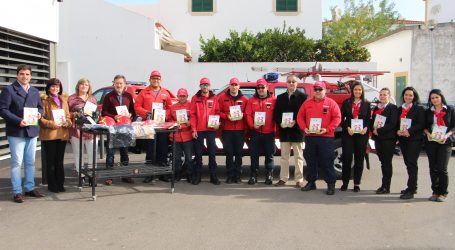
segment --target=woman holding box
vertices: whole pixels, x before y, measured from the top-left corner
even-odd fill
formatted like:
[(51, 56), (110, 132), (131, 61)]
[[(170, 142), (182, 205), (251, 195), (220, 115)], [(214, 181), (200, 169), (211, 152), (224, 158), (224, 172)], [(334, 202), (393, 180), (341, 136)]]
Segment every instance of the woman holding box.
[(400, 118), (399, 123), (399, 127), (397, 132), (400, 148), (403, 155), (403, 159), (407, 169), (408, 177), (407, 188), (401, 191), (400, 199), (412, 199), (417, 190), (417, 185), (418, 167), (417, 162), (420, 152), (422, 146), (423, 132), (425, 125), (425, 112), (423, 107), (419, 106), (419, 96), (416, 90), (412, 87), (406, 87), (402, 92), (401, 98), (403, 102), (402, 106), (398, 108), (398, 115)]
[(41, 96), (43, 108), (43, 115), (39, 122), (40, 126), (39, 137), (45, 150), (45, 161), (47, 174), (48, 190), (55, 193), (61, 192), (65, 192), (64, 183), (64, 155), (67, 141), (69, 140), (69, 128), (72, 124), (70, 119), (70, 115), (68, 105), (68, 96), (62, 93), (62, 85), (60, 79), (53, 78), (48, 81), (45, 90), (46, 94)]
[(453, 134), (455, 129), (455, 113), (453, 108), (447, 105), (445, 98), (440, 89), (434, 89), (430, 91), (428, 102), (428, 108), (425, 113), (425, 117), (426, 123), (424, 131), (426, 135), (426, 142), (425, 147), (428, 157), (433, 194), (429, 199), (431, 201), (442, 202), (446, 200), (448, 192), (448, 176), (447, 167), (452, 153), (451, 145), (454, 140)]
[(367, 144), (369, 139), (368, 128), (370, 124), (371, 114), (371, 110), (370, 103), (364, 99), (364, 88), (360, 82), (355, 82), (352, 86), (351, 97), (343, 102), (341, 110), (342, 116), (342, 120), (341, 125), (343, 130), (342, 135), (342, 164), (343, 162), (342, 177), (343, 183), (339, 191), (347, 191), (348, 186), (351, 175), (351, 166), (353, 157), (354, 155), (354, 185), (353, 192), (360, 192), (360, 184), (364, 166), (364, 162)]
[(375, 147), (381, 164), (382, 176), (382, 185), (376, 190), (376, 194), (386, 194), (390, 193), (390, 187), (393, 170), (392, 169), (392, 160), (396, 143), (396, 130), (398, 117), (396, 105), (389, 102), (390, 98), (390, 91), (387, 87), (380, 90), (379, 96), (380, 102), (374, 109), (370, 126), (373, 133), (372, 137), (375, 142)]

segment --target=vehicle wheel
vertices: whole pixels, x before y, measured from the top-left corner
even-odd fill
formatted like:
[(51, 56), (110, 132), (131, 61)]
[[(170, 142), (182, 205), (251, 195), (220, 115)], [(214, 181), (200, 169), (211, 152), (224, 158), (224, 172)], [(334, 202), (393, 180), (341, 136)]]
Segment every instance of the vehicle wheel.
[(342, 154), (341, 139), (336, 139), (335, 142), (335, 153), (334, 168), (336, 175), (337, 179), (341, 179), (342, 177)]

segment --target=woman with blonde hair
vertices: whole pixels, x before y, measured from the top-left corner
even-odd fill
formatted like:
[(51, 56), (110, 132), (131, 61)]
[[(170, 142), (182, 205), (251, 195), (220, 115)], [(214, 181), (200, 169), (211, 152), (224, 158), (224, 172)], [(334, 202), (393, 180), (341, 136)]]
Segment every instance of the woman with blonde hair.
[[(82, 126), (82, 124), (78, 124), (75, 120), (77, 116), (74, 114), (81, 112), (88, 101), (96, 106), (97, 104), (96, 98), (92, 94), (92, 90), (89, 79), (83, 78), (77, 82), (75, 89), (75, 94), (71, 95), (68, 100), (69, 109), (71, 113), (72, 122), (73, 124), (70, 130), (71, 139), (70, 139), (74, 156), (75, 162), (75, 167), (77, 172), (79, 173), (79, 168), (84, 166), (84, 154), (82, 158), (81, 166), (79, 166), (79, 154), (83, 154), (84, 148), (86, 150), (88, 158), (87, 162), (89, 167), (93, 167), (92, 161), (93, 157), (93, 146), (97, 147), (93, 143), (93, 136), (88, 134), (84, 134), (82, 140), (82, 152), (79, 152), (80, 146), (80, 129)], [(85, 181), (84, 176), (82, 180)]]

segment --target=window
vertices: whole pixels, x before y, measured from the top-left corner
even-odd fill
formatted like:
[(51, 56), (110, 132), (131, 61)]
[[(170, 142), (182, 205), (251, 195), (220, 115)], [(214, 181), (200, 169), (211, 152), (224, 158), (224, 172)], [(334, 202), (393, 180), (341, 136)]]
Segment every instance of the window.
[(192, 3), (191, 8), (192, 12), (213, 12), (213, 0), (192, 0)]
[(297, 12), (298, 10), (298, 0), (276, 0), (276, 12)]

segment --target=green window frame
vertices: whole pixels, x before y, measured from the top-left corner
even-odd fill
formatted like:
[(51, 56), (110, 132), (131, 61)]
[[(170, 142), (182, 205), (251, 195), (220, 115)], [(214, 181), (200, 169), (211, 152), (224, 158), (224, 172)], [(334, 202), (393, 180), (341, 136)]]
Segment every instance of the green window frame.
[(191, 6), (192, 12), (213, 12), (213, 4), (214, 0), (192, 0), (192, 4)]
[(298, 0), (276, 0), (276, 11), (279, 12), (297, 12), (298, 10)]

